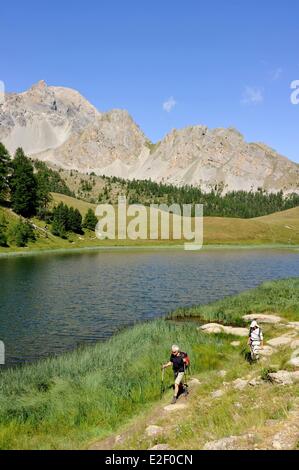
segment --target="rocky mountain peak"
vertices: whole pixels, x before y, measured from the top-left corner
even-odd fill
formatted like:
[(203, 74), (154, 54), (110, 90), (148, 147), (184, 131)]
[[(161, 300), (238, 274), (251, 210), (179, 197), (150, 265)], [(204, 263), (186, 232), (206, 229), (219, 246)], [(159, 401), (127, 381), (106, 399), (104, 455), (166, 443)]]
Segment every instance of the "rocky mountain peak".
[(203, 190), (209, 190), (217, 185), (229, 190), (249, 190), (261, 188), (271, 191), (299, 192), (299, 166), (286, 158), (281, 156), (271, 148), (262, 143), (247, 143), (241, 133), (233, 127), (210, 129), (204, 125), (195, 125), (179, 129), (173, 129), (156, 145), (152, 144), (126, 110), (115, 109), (102, 113), (86, 100), (78, 91), (68, 88), (47, 85), (42, 79), (25, 92), (6, 95), (4, 104), (0, 107), (0, 139), (12, 154), (19, 145), (32, 157), (51, 162), (63, 168), (74, 169), (84, 173), (93, 171), (97, 174), (113, 175), (125, 178), (150, 179), (180, 185), (187, 184), (200, 185)]
[(45, 80), (41, 80), (36, 83), (32, 85), (31, 90), (41, 90), (47, 88), (47, 82), (46, 84)]

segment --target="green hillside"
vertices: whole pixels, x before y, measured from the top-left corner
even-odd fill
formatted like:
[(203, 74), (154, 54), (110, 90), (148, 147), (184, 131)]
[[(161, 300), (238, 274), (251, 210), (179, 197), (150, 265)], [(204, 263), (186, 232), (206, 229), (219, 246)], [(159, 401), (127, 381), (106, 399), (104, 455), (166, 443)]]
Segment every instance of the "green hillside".
[[(289, 209), (289, 210), (253, 219), (243, 219), (219, 217), (204, 217), (204, 245), (211, 245), (281, 245), (292, 246), (299, 245), (299, 208)], [(70, 233), (66, 240), (53, 235), (46, 223), (36, 218), (29, 220), (35, 225), (36, 242), (28, 242), (28, 247), (20, 248), (14, 246), (6, 247), (0, 247), (0, 253), (27, 251), (33, 250), (62, 249), (120, 245), (138, 246), (169, 245), (178, 245), (181, 241), (175, 240), (159, 240), (155, 241), (149, 240), (124, 241), (112, 240), (98, 240), (93, 232), (86, 230), (81, 234)], [(89, 208), (95, 210), (96, 205), (63, 194), (52, 193), (52, 201), (50, 205), (52, 207), (62, 202), (68, 206), (77, 208), (84, 217)], [(0, 206), (0, 218), (4, 218), (10, 226), (20, 218), (7, 207)]]

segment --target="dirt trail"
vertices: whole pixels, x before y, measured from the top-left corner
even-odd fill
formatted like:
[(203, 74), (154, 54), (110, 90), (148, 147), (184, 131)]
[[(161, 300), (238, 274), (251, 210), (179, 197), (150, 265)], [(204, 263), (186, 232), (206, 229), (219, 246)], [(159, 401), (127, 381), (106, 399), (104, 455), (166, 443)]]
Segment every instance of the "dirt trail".
[[(174, 431), (185, 424), (186, 417), (196, 413), (198, 404), (209, 409), (227, 393), (239, 392), (240, 409), (247, 406), (247, 401), (251, 389), (255, 389), (256, 393), (267, 393), (266, 387), (296, 387), (298, 398), (294, 399), (290, 410), (286, 409), (284, 415), (278, 419), (267, 420), (258, 427), (253, 426), (240, 435), (229, 435), (217, 440), (207, 439), (196, 447), (208, 450), (227, 450), (240, 449), (257, 450), (266, 449), (285, 450), (296, 449), (299, 443), (299, 398), (298, 383), (268, 383), (260, 378), (261, 370), (255, 371), (245, 377), (240, 377), (230, 382), (223, 381), (220, 389), (212, 390), (209, 395), (203, 396), (200, 392), (203, 384), (195, 377), (189, 380), (190, 398), (181, 396), (175, 405), (169, 405), (169, 397), (164, 399), (141, 417), (136, 418), (118, 433), (90, 445), (89, 450), (103, 450), (145, 448), (149, 449), (156, 448), (172, 448), (168, 442)], [(271, 348), (271, 355), (279, 352), (282, 348), (287, 348), (290, 359), (293, 352), (289, 341), (287, 344), (278, 340), (286, 337), (294, 339), (299, 336), (298, 327), (290, 327), (289, 333), (276, 338), (276, 348)], [(265, 366), (270, 357), (266, 346), (265, 355), (261, 360)], [(225, 377), (226, 371), (218, 371), (219, 376)], [(283, 378), (286, 371), (280, 371), (282, 374)], [(177, 445), (181, 445), (179, 439)], [(201, 433), (205, 434), (204, 428)]]

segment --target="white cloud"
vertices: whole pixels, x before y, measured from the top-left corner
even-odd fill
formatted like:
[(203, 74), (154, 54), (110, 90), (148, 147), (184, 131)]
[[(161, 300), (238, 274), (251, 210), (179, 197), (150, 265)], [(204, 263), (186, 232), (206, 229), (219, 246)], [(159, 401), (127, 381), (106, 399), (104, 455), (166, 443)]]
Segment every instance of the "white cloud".
[(276, 69), (271, 72), (271, 78), (273, 81), (277, 81), (281, 76), (283, 71), (283, 69), (279, 67), (279, 68)]
[(262, 103), (264, 99), (263, 92), (264, 91), (260, 88), (247, 86), (244, 91), (241, 103), (247, 105), (253, 104), (256, 105)]
[(173, 97), (172, 96), (166, 100), (163, 104), (163, 110), (169, 113), (176, 105), (177, 103)]

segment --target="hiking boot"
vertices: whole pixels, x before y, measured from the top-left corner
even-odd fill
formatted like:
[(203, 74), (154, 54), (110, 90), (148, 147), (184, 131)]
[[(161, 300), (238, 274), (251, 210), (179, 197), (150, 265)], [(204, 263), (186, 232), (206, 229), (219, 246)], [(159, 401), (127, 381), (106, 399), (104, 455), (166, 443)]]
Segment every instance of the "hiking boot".
[(172, 399), (171, 404), (175, 404), (177, 400), (178, 399), (174, 396)]

